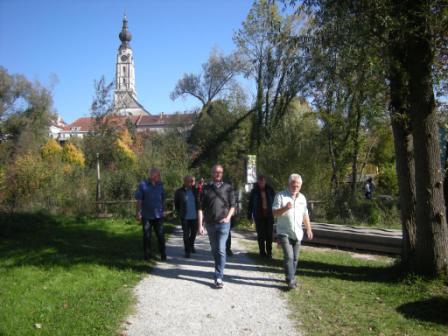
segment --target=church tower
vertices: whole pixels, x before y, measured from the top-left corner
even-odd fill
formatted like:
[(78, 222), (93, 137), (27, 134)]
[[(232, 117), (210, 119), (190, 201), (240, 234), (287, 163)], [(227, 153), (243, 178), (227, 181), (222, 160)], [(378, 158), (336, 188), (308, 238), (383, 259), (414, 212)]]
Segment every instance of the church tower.
[(116, 65), (114, 100), (114, 114), (123, 115), (145, 115), (149, 114), (137, 100), (137, 95), (135, 85), (135, 72), (133, 54), (132, 48), (129, 43), (132, 38), (132, 36), (128, 29), (128, 22), (125, 14), (123, 18), (122, 29), (119, 36), (121, 43), (118, 49)]

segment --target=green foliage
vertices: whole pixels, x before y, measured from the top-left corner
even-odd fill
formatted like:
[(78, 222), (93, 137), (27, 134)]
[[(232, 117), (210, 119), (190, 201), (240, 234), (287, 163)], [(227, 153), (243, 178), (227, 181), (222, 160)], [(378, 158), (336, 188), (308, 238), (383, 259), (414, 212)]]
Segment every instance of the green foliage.
[(202, 159), (198, 167), (200, 176), (207, 178), (210, 176), (210, 169), (214, 164), (219, 163), (224, 166), (224, 170), (225, 178), (236, 185), (240, 185), (244, 183), (245, 173), (244, 168), (245, 154), (248, 154), (247, 148), (248, 140), (248, 131), (249, 121), (242, 122), (238, 128), (224, 137), (212, 148), (208, 147), (210, 143), (214, 142), (217, 136), (230, 127), (240, 118), (243, 113), (241, 107), (235, 107), (228, 101), (219, 100), (211, 104), (207, 114), (202, 114), (198, 119), (191, 132), (188, 142), (193, 147), (193, 153), (197, 153), (202, 155)]
[(162, 134), (151, 134), (143, 140), (143, 151), (139, 155), (137, 170), (137, 175), (140, 180), (148, 177), (148, 169), (154, 167), (160, 169), (162, 181), (164, 185), (167, 196), (174, 195), (174, 191), (179, 188), (182, 183), (184, 176), (190, 173), (189, 166), (191, 159), (190, 155), (184, 134), (180, 134), (173, 130)]
[(398, 184), (396, 170), (395, 166), (392, 164), (387, 165), (383, 165), (380, 170), (378, 178), (377, 193), (380, 193), (388, 195), (397, 196), (398, 194)]
[(304, 181), (303, 188), (303, 192), (307, 195), (308, 199), (321, 199), (325, 194), (322, 181), (329, 180), (329, 172), (326, 158), (326, 148), (324, 143), (320, 139), (321, 135), (321, 131), (319, 127), (316, 113), (313, 112), (306, 103), (295, 100), (281, 122), (277, 126), (270, 128), (270, 133), (269, 140), (265, 140), (261, 145), (258, 154), (258, 165), (257, 169), (259, 173), (265, 175), (277, 191), (286, 187), (289, 175), (293, 173), (297, 173), (301, 174)]
[(30, 152), (37, 152), (43, 144), (47, 141), (48, 135), (48, 128), (53, 117), (52, 108), (52, 99), (50, 91), (37, 82), (32, 83), (24, 77), (20, 75), (10, 75), (5, 68), (0, 67), (0, 139), (2, 140), (1, 149), (2, 155), (0, 162), (6, 162), (16, 155), (23, 155)]
[(292, 100), (303, 91), (306, 82), (304, 75), (305, 66), (303, 49), (301, 49), (297, 31), (301, 29), (304, 24), (303, 18), (295, 14), (287, 15), (282, 15), (275, 1), (257, 0), (253, 4), (242, 26), (234, 35), (234, 41), (246, 64), (246, 75), (254, 79), (256, 90), (250, 140), (251, 150), (257, 150), (263, 138), (267, 136), (266, 131), (281, 120), (287, 111)]
[(117, 167), (123, 169), (127, 169), (132, 168), (132, 166), (136, 164), (137, 159), (135, 154), (123, 140), (119, 139), (118, 139), (114, 142), (114, 146), (112, 151), (112, 155), (114, 159), (114, 161)]

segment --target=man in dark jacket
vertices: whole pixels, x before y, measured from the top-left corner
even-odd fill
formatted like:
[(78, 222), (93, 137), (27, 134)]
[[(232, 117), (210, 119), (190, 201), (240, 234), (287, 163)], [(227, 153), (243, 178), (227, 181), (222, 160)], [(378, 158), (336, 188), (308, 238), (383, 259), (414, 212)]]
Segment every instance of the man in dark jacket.
[(255, 221), (256, 228), (259, 248), (259, 252), (262, 257), (268, 256), (270, 259), (272, 256), (272, 248), (273, 226), (274, 220), (272, 210), (272, 206), (275, 195), (275, 192), (271, 186), (267, 185), (264, 176), (261, 175), (257, 177), (257, 182), (252, 190), (250, 194), (247, 217), (251, 221)]
[(223, 281), (224, 269), (226, 261), (226, 241), (229, 233), (231, 218), (235, 210), (235, 199), (232, 185), (222, 182), (223, 172), (223, 168), (220, 164), (212, 167), (212, 177), (213, 181), (205, 186), (200, 198), (198, 216), (198, 226), (199, 232), (202, 236), (204, 233), (203, 221), (205, 225), (209, 237), (212, 253), (215, 263), (215, 269), (214, 276), (216, 288), (223, 288)]
[(176, 190), (174, 203), (176, 212), (180, 219), (183, 235), (185, 254), (186, 259), (190, 257), (191, 253), (195, 253), (194, 244), (197, 232), (197, 221), (198, 199), (197, 191), (195, 187), (195, 178), (191, 176), (184, 176), (184, 183), (182, 187)]

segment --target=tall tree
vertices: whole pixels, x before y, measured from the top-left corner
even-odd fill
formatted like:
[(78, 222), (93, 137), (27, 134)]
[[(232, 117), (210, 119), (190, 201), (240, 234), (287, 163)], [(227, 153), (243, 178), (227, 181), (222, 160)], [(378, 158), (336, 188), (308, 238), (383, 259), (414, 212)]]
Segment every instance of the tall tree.
[(176, 86), (170, 96), (174, 100), (180, 97), (184, 97), (189, 95), (199, 100), (202, 104), (201, 111), (211, 112), (207, 108), (214, 99), (221, 97), (226, 90), (239, 90), (234, 79), (242, 70), (243, 66), (239, 58), (236, 54), (231, 54), (226, 56), (214, 49), (211, 53), (207, 62), (202, 65), (202, 72), (198, 74), (184, 74), (182, 78), (177, 82)]
[(251, 150), (257, 149), (261, 142), (269, 133), (269, 128), (279, 122), (288, 110), (290, 103), (301, 91), (304, 85), (303, 74), (304, 63), (302, 55), (303, 51), (300, 47), (300, 40), (298, 36), (302, 25), (301, 17), (294, 14), (282, 16), (275, 1), (269, 0), (258, 0), (254, 3), (240, 29), (234, 34), (234, 39), (239, 51), (248, 66), (246, 75), (254, 79), (256, 87), (253, 121), (251, 136)]
[(437, 1), (403, 1), (406, 5), (406, 23), (403, 27), (405, 39), (404, 49), (405, 55), (404, 65), (409, 76), (409, 113), (411, 118), (415, 160), (416, 203), (417, 242), (415, 252), (415, 259), (411, 266), (417, 273), (431, 275), (448, 275), (448, 231), (443, 191), (443, 176), (441, 170), (439, 139), (439, 130), (435, 106), (433, 71), (435, 52), (433, 48), (435, 39), (434, 30), (430, 23), (430, 18), (440, 5)]
[(38, 82), (31, 82), (21, 75), (10, 75), (5, 68), (0, 67), (0, 140), (4, 141), (2, 145), (2, 160), (7, 160), (17, 155), (38, 151), (48, 138), (48, 131), (51, 121), (54, 117), (52, 105), (52, 96), (50, 90), (42, 85)]

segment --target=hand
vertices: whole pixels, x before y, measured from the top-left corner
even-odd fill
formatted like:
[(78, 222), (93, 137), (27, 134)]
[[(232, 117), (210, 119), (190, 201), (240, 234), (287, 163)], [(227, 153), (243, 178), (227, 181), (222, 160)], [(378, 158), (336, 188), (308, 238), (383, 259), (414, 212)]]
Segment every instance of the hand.
[(277, 238), (274, 239), (276, 240), (274, 240), (278, 249), (279, 248), (281, 247), (280, 242), (281, 241)]
[(141, 221), (142, 218), (141, 213), (142, 212), (137, 212), (136, 215), (136, 219), (137, 221)]
[(229, 223), (230, 222), (230, 218), (229, 220), (226, 216), (225, 218), (221, 219), (219, 223), (222, 223), (220, 224), (225, 223)]
[(288, 210), (292, 208), (292, 204), (293, 203), (289, 202), (285, 205), (285, 209), (286, 209)]
[(308, 229), (307, 228), (306, 233), (308, 240), (312, 240), (313, 238), (313, 233), (311, 229), (312, 228)]
[(201, 236), (204, 236), (204, 229), (203, 225), (199, 225), (198, 231)]

